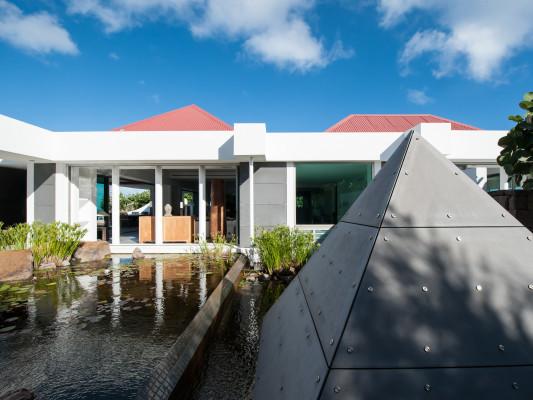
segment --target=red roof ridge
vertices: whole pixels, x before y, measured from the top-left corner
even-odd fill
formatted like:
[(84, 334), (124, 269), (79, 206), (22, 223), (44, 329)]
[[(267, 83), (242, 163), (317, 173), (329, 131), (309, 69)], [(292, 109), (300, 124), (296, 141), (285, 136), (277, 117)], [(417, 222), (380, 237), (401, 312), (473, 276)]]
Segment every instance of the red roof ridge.
[(398, 132), (404, 131), (420, 123), (450, 123), (452, 126), (452, 130), (479, 130), (479, 128), (466, 124), (432, 114), (424, 113), (417, 113), (413, 114), (350, 114), (325, 130), (328, 132)]
[(185, 107), (193, 108), (200, 112), (210, 119), (217, 123), (221, 123), (226, 126), (229, 130), (233, 130), (233, 127), (222, 120), (216, 117), (208, 112), (197, 105), (193, 103), (188, 106)]
[[(111, 129), (114, 131), (127, 131), (131, 128), (136, 126), (145, 124), (151, 121), (156, 121), (161, 119), (169, 115), (180, 111), (193, 110), (197, 111), (212, 122), (217, 125), (221, 125), (224, 129), (215, 129), (218, 130), (233, 130), (233, 127), (222, 120), (216, 117), (200, 107), (195, 104), (191, 104), (174, 109), (155, 115), (127, 124), (117, 128)], [(216, 130), (214, 129), (205, 129), (208, 130)], [(150, 131), (150, 128), (145, 130)], [(196, 130), (202, 130), (201, 128)]]

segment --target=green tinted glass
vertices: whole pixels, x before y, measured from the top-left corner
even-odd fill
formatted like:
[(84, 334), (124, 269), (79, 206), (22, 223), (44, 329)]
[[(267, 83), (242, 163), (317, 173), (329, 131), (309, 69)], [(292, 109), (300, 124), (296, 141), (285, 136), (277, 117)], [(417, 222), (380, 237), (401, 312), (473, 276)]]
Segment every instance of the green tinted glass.
[(371, 174), (372, 168), (370, 163), (298, 163), (296, 167), (296, 214), (297, 224), (335, 224), (341, 218), (358, 196), (366, 187), (372, 178)]

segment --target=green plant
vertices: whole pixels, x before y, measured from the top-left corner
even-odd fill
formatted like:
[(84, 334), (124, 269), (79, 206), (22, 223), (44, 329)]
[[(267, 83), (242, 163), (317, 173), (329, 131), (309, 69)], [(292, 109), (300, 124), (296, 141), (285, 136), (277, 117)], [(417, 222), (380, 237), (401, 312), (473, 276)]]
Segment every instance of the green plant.
[[(0, 230), (0, 250), (19, 250), (27, 248), (28, 244), (28, 236), (31, 229), (30, 225), (24, 223), (8, 227), (7, 229)], [(4, 225), (1, 223), (0, 228)]]
[(524, 96), (519, 106), (526, 111), (525, 116), (517, 115), (509, 116), (509, 119), (517, 123), (507, 134), (499, 140), (498, 145), (503, 148), (497, 159), (498, 164), (503, 167), (509, 178), (510, 181), (514, 179), (514, 183), (518, 186), (522, 185), (523, 189), (533, 189), (533, 92), (528, 92)]
[(318, 245), (316, 243), (311, 232), (302, 231), (284, 226), (277, 226), (271, 230), (263, 229), (259, 230), (256, 235), (252, 245), (258, 249), (261, 262), (266, 271), (270, 274), (284, 270), (295, 269), (302, 267), (309, 258)]
[(233, 235), (229, 242), (224, 235), (218, 233), (212, 238), (212, 242), (210, 243), (205, 240), (199, 240), (199, 243), (201, 256), (204, 261), (212, 263), (225, 269), (232, 260), (231, 256), (233, 253), (232, 249), (236, 243), (236, 239)]
[[(79, 225), (71, 225), (64, 223), (56, 222), (48, 224), (35, 222), (31, 225), (24, 223), (15, 225), (6, 229), (0, 231), (0, 250), (8, 250), (31, 249), (33, 255), (34, 265), (37, 267), (44, 262), (53, 262), (57, 265), (61, 265), (64, 261), (69, 259), (78, 247), (80, 242), (87, 230), (81, 229)], [(0, 222), (0, 228), (4, 225)]]
[(65, 260), (70, 258), (77, 248), (82, 238), (85, 234), (87, 230), (81, 229), (79, 225), (71, 225), (64, 223), (57, 222), (49, 224), (44, 224), (37, 222), (32, 225), (30, 241), (35, 265), (38, 266), (45, 262), (52, 262), (60, 266)]

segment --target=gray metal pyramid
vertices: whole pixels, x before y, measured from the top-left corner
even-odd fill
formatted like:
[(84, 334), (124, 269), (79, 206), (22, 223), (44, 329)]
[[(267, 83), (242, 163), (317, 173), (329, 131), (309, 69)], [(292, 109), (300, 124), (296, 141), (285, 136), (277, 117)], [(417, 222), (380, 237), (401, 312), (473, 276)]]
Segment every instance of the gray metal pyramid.
[(406, 137), (378, 175), (334, 228), (318, 250), (265, 316), (263, 323), (254, 394), (255, 400), (288, 399), (413, 399), (430, 397), (434, 399), (478, 399), (533, 398), (533, 235), (463, 173), (420, 136), (411, 132)]

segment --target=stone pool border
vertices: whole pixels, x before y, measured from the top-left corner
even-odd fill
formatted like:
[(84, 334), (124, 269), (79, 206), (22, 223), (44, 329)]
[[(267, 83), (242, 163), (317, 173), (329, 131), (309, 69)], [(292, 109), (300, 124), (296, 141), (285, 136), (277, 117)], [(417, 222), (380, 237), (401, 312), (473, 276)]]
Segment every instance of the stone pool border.
[(211, 294), (206, 302), (176, 341), (160, 363), (155, 366), (152, 374), (147, 383), (137, 394), (137, 400), (166, 400), (171, 397), (177, 399), (187, 399), (194, 389), (194, 383), (199, 379), (207, 345), (220, 320), (226, 305), (233, 295), (238, 284), (242, 269), (246, 264), (246, 257), (241, 254)]

